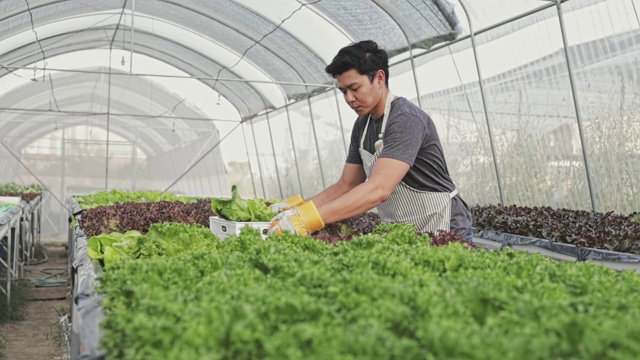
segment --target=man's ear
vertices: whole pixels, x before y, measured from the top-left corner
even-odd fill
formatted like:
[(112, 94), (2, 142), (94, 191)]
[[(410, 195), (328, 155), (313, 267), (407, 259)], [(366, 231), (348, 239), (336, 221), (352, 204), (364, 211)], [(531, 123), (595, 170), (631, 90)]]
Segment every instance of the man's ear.
[(376, 73), (376, 80), (381, 81), (379, 82), (383, 85), (385, 85), (385, 74), (383, 70), (378, 70)]

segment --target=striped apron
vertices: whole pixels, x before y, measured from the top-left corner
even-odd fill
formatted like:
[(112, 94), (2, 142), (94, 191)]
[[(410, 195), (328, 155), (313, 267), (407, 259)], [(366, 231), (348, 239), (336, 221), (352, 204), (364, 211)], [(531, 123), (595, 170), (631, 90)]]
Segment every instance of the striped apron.
[[(457, 189), (452, 192), (432, 192), (417, 190), (400, 181), (388, 199), (377, 207), (378, 213), (383, 222), (415, 224), (418, 232), (435, 232), (439, 230), (450, 231), (451, 199), (457, 195)], [(391, 103), (394, 96), (390, 91), (387, 96), (381, 131), (379, 139), (375, 144), (375, 153), (373, 154), (364, 149), (364, 141), (372, 115), (369, 115), (361, 140), (359, 149), (367, 179), (371, 177), (373, 169), (383, 147), (383, 139)]]

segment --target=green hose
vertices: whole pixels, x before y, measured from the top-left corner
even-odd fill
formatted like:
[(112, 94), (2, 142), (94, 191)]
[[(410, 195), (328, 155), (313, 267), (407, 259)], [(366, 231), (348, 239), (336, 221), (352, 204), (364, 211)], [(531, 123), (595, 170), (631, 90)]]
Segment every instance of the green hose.
[[(63, 286), (67, 284), (66, 273), (66, 268), (45, 268), (40, 270), (43, 273), (49, 275), (43, 278), (30, 278), (30, 284), (36, 287), (54, 287)], [(66, 277), (62, 279), (59, 277), (64, 275)], [(55, 276), (55, 280), (51, 278)]]

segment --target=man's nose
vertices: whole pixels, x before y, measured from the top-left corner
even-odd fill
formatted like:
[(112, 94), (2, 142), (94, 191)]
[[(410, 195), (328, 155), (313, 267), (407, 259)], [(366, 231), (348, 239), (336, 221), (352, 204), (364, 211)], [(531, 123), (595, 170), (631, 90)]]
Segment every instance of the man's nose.
[(346, 102), (350, 105), (356, 101), (355, 96), (349, 92), (345, 93), (345, 98)]

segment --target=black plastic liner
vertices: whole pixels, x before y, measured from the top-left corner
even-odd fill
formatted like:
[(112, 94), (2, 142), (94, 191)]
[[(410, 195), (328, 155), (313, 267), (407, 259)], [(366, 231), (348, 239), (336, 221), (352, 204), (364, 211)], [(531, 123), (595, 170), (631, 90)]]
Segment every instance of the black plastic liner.
[[(578, 261), (586, 261), (591, 260), (597, 262), (602, 262), (603, 264), (617, 269), (621, 268), (633, 268), (640, 273), (640, 255), (611, 251), (554, 242), (544, 239), (528, 237), (486, 230), (476, 230), (473, 237), (494, 241), (508, 247), (519, 246), (532, 246), (553, 252), (554, 253), (569, 256), (574, 258)], [(615, 266), (616, 263), (621, 266)]]
[[(72, 328), (71, 355), (73, 359), (94, 360), (105, 359), (105, 352), (99, 348), (99, 344), (102, 334), (100, 324), (104, 317), (104, 310), (100, 304), (104, 296), (97, 294), (96, 290), (97, 280), (102, 272), (102, 268), (96, 260), (89, 258), (87, 251), (88, 239), (77, 222), (71, 232), (71, 240), (73, 259), (71, 268), (72, 280)], [(70, 203), (71, 211), (77, 221), (83, 211), (79, 209), (77, 202), (73, 199)]]

